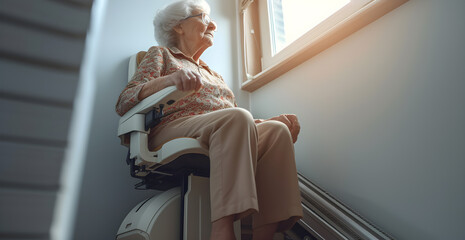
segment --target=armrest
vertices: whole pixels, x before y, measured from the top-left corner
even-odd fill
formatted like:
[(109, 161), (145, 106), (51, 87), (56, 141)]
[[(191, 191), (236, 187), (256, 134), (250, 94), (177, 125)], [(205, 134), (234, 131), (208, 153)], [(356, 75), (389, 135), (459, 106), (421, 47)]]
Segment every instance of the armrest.
[(125, 114), (120, 118), (118, 130), (118, 136), (121, 136), (133, 131), (143, 132), (147, 132), (145, 129), (145, 114), (150, 111), (155, 109), (159, 110), (161, 105), (167, 106), (172, 104), (178, 100), (192, 93), (193, 92), (185, 92), (177, 90), (176, 86), (170, 86), (150, 96), (143, 100), (131, 109)]
[[(158, 157), (156, 152), (151, 152), (148, 148), (148, 131), (145, 130), (145, 114), (154, 109), (160, 110), (161, 105), (170, 105), (182, 98), (192, 93), (193, 92), (186, 92), (180, 91), (174, 86), (170, 86), (146, 98), (139, 103), (122, 116), (119, 122), (118, 135), (122, 141), (122, 145), (127, 145), (130, 149), (130, 158), (134, 158), (139, 161), (157, 162)], [(130, 141), (129, 145), (124, 140), (130, 132)]]

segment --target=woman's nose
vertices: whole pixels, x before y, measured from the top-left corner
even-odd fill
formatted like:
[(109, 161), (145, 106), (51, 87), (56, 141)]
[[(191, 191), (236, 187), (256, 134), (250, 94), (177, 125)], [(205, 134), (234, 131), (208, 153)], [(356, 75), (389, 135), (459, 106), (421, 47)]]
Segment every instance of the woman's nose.
[(208, 26), (208, 29), (210, 29), (214, 31), (218, 30), (217, 29), (217, 25), (216, 22), (212, 21), (211, 21)]

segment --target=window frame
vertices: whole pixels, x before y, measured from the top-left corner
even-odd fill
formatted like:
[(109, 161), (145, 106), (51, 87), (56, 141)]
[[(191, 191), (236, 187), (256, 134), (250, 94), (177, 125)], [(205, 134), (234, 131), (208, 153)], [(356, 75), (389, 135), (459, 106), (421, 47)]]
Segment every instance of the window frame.
[(267, 68), (280, 62), (290, 57), (298, 52), (300, 48), (301, 48), (315, 40), (322, 35), (332, 27), (343, 21), (371, 2), (376, 0), (349, 0), (351, 1), (326, 19), (321, 22), (275, 54), (273, 54), (272, 37), (271, 29), (273, 25), (270, 22), (269, 11), (270, 7), (269, 4), (270, 0), (262, 0), (263, 4), (259, 4), (260, 32), (261, 36), (268, 36), (261, 38), (262, 54), (262, 64), (263, 68)]
[[(254, 91), (326, 49), (389, 12), (408, 1), (409, 0), (362, 0), (362, 2), (356, 0), (357, 4), (349, 4), (342, 8), (330, 17), (273, 56), (272, 57), (271, 38), (270, 30), (268, 19), (268, 0), (254, 0), (258, 2), (259, 26), (255, 26), (259, 31), (260, 46), (258, 50), (249, 44), (256, 41), (251, 41), (249, 32), (250, 28), (246, 28), (248, 19), (245, 17), (242, 18), (242, 29), (243, 45), (242, 52), (244, 59), (244, 80), (240, 89), (250, 92)], [(261, 61), (255, 66), (260, 66), (260, 70), (255, 70), (256, 74), (249, 74), (248, 69), (250, 65), (249, 61)], [(257, 50), (261, 56), (253, 56), (253, 54), (257, 55)], [(256, 53), (250, 54), (253, 50)], [(255, 35), (258, 31), (253, 31)]]

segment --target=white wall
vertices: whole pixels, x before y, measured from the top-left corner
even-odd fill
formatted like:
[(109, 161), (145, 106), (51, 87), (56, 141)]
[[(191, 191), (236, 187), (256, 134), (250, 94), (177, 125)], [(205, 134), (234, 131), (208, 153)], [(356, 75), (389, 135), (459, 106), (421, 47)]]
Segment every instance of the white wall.
[[(172, 1), (168, 0), (139, 0), (135, 1), (119, 0), (107, 1), (97, 56), (97, 69), (95, 73), (96, 85), (96, 95), (89, 143), (80, 195), (74, 239), (113, 239), (121, 222), (132, 207), (147, 197), (153, 195), (155, 191), (139, 191), (133, 190), (133, 186), (138, 180), (131, 178), (125, 160), (127, 149), (121, 146), (116, 136), (118, 117), (114, 110), (115, 103), (127, 80), (127, 64), (129, 56), (141, 50), (146, 50), (151, 46), (156, 45), (153, 35), (152, 19), (157, 9)], [(204, 53), (203, 59), (213, 69), (222, 74), (227, 83), (237, 92), (238, 86), (238, 53), (235, 47), (230, 47), (237, 45), (235, 14), (236, 9), (233, 1), (211, 0), (212, 18), (217, 21), (219, 28), (215, 38), (216, 44)], [(248, 98), (239, 103), (246, 107)]]
[(256, 117), (269, 117), (283, 112), (296, 113), (300, 117), (302, 128), (300, 138), (296, 145), (297, 166), (300, 172), (397, 239), (465, 239), (465, 106), (465, 13), (465, 2), (460, 0), (436, 1), (411, 0), (405, 4), (272, 82), (251, 94), (251, 110)]

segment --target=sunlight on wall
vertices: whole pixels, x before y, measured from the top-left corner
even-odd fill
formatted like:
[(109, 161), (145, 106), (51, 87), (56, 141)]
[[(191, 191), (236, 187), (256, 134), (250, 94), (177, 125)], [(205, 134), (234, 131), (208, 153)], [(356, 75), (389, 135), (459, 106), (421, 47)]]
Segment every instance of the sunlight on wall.
[(95, 75), (96, 47), (99, 36), (101, 23), (105, 11), (106, 0), (94, 0), (91, 16), (90, 24), (86, 39), (86, 46), (81, 67), (79, 84), (75, 100), (73, 113), (70, 130), (68, 148), (67, 146), (60, 182), (61, 184), (56, 203), (54, 216), (51, 228), (51, 240), (71, 240), (76, 217), (81, 181), (84, 169), (85, 157), (87, 150), (87, 143), (89, 138), (89, 134), (95, 93)]

